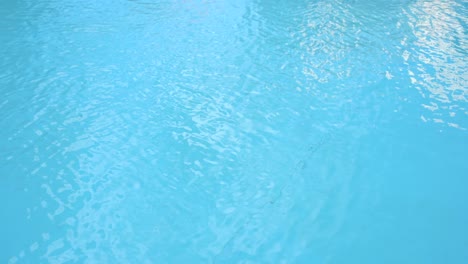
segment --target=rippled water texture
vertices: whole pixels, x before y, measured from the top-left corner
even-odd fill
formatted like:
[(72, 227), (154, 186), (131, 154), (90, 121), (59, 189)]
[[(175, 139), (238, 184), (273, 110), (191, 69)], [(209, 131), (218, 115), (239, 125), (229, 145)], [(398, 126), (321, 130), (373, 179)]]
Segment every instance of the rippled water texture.
[(0, 263), (395, 263), (468, 263), (468, 90), (467, 57), (468, 2), (459, 0), (235, 0), (92, 1), (46, 0), (2, 0), (0, 10)]

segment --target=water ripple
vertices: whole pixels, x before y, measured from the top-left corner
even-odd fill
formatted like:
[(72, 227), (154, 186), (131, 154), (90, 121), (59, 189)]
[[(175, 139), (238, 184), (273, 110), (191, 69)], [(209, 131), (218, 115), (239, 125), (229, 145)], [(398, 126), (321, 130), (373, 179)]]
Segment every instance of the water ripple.
[(369, 263), (385, 261), (423, 263), (442, 260), (454, 263), (466, 256), (464, 200), (467, 151), (463, 147), (467, 139), (467, 5), (462, 1), (366, 0), (287, 1), (246, 0), (233, 2), (204, 0), (158, 1), (143, 0), (84, 2), (52, 1), (4, 1), (0, 3), (0, 162), (2, 208), (0, 262), (19, 263), (155, 263), (275, 263), (348, 263), (354, 261)]

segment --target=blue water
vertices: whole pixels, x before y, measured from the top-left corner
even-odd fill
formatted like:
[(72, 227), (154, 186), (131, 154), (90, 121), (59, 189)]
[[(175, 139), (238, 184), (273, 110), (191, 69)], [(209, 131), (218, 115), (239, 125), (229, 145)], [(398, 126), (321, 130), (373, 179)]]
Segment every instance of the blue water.
[(0, 11), (0, 263), (382, 263), (468, 263), (468, 2), (459, 0), (278, 0), (190, 0), (134, 1), (1, 0)]

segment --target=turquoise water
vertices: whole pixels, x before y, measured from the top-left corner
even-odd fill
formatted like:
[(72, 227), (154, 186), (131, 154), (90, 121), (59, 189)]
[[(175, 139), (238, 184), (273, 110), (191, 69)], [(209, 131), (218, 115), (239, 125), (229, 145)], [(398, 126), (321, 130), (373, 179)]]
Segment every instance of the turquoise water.
[(0, 263), (468, 263), (468, 65), (468, 5), (466, 1), (444, 0), (357, 0), (289, 1), (243, 0), (230, 1), (214, 0), (130, 1), (2, 0), (0, 8)]

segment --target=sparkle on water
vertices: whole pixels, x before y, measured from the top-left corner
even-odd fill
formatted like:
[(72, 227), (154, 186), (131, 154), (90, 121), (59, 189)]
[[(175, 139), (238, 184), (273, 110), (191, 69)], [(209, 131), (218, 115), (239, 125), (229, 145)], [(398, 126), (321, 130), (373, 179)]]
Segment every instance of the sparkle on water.
[(436, 263), (468, 263), (468, 92), (467, 55), (468, 3), (464, 0), (157, 0), (75, 1), (63, 0), (1, 0), (0, 11), (0, 263)]

